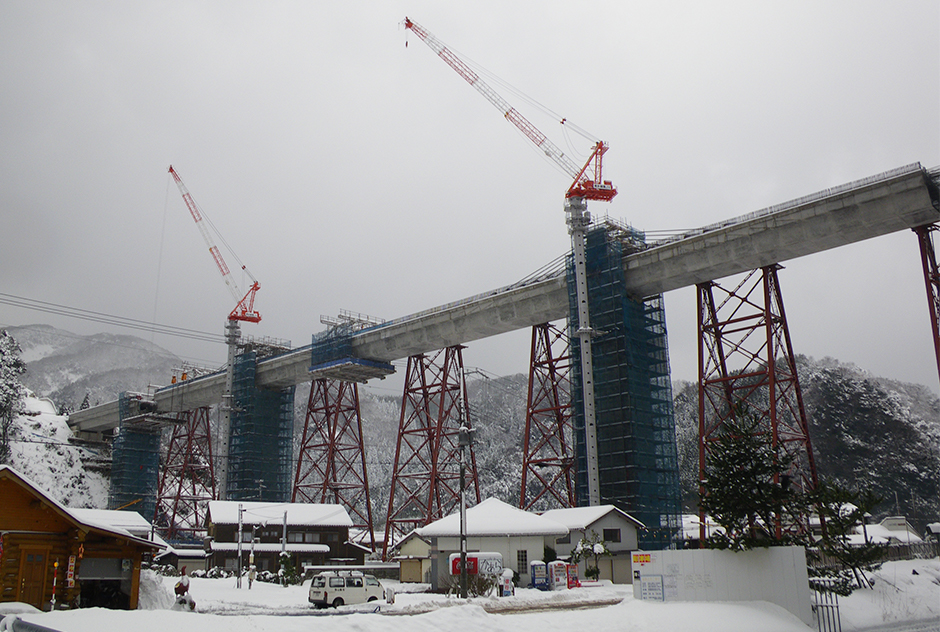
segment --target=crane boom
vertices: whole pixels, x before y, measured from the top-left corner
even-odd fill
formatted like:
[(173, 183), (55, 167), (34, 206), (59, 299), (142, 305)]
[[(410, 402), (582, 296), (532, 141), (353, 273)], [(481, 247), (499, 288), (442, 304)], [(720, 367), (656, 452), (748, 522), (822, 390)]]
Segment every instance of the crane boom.
[[(423, 27), (406, 17), (404, 21), (405, 27), (411, 30), (435, 52), (444, 61), (502, 113), (504, 117), (518, 129), (538, 148), (572, 177), (573, 181), (567, 192), (566, 197), (580, 197), (590, 200), (610, 201), (618, 192), (611, 182), (602, 180), (602, 158), (609, 146), (602, 141), (597, 141), (587, 162), (580, 168), (568, 156), (485, 82), (461, 59), (437, 38)], [(593, 172), (591, 176), (585, 175), (590, 168)]]
[[(533, 125), (513, 108), (448, 48), (425, 29), (406, 17), (404, 23), (405, 27), (413, 31), (452, 68), (504, 114), (505, 118), (513, 124), (550, 158), (572, 177), (573, 181), (566, 194), (565, 206), (566, 220), (572, 242), (572, 256), (577, 308), (577, 322), (573, 334), (579, 338), (582, 400), (584, 419), (584, 444), (586, 463), (587, 502), (591, 506), (598, 506), (601, 500), (596, 415), (593, 382), (593, 356), (591, 340), (595, 333), (590, 324), (585, 249), (586, 232), (592, 222), (587, 207), (587, 200), (610, 201), (618, 192), (611, 182), (602, 180), (602, 159), (608, 148), (606, 143), (597, 140), (589, 160), (580, 169)], [(590, 169), (593, 176), (586, 175)]]
[(229, 315), (229, 320), (252, 322), (256, 323), (261, 320), (261, 316), (254, 308), (255, 295), (261, 287), (244, 265), (242, 268), (251, 279), (252, 283), (247, 293), (242, 296), (229, 268), (207, 229), (203, 216), (190, 193), (175, 169), (171, 165), (167, 171), (173, 176), (185, 203), (202, 235), (211, 255), (219, 270), (226, 285), (229, 289), (237, 303), (235, 307)]

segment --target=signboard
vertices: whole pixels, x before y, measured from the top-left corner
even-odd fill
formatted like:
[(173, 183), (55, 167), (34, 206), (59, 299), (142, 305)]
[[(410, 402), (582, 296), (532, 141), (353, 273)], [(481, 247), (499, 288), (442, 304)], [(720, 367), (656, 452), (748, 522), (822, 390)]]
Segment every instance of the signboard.
[(661, 575), (641, 576), (640, 588), (641, 600), (647, 600), (664, 601), (663, 578)]
[[(503, 570), (503, 566), (502, 555), (497, 552), (475, 552), (471, 553), (467, 553), (467, 575), (499, 576)], [(452, 575), (459, 575), (461, 570), (460, 565), (460, 553), (453, 553), (448, 556)]]

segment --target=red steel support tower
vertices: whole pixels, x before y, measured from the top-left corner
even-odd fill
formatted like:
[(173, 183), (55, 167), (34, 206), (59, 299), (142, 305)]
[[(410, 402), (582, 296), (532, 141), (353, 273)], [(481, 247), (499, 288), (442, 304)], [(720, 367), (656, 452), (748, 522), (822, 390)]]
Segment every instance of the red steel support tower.
[(343, 505), (349, 512), (355, 527), (364, 531), (363, 542), (374, 549), (374, 531), (365, 455), (357, 383), (325, 379), (312, 380), (293, 488), (292, 501)]
[(938, 376), (940, 376), (940, 271), (932, 237), (940, 228), (940, 224), (929, 224), (912, 229), (918, 236), (927, 292), (935, 353), (938, 369)]
[(568, 508), (576, 506), (574, 483), (575, 477), (575, 460), (573, 455), (570, 386), (571, 360), (566, 332), (548, 323), (532, 327), (532, 340), (520, 500), (520, 509), (529, 510), (538, 505), (547, 505), (539, 508)]
[[(704, 478), (706, 454), (723, 423), (733, 417), (743, 404), (751, 414), (762, 419), (761, 430), (771, 437), (772, 445), (794, 458), (791, 471), (776, 474), (774, 482), (779, 484), (781, 474), (788, 474), (792, 486), (805, 490), (813, 489), (817, 484), (817, 475), (797, 371), (777, 275), (778, 265), (771, 265), (751, 272), (732, 290), (727, 290), (712, 282), (698, 284), (699, 386), (699, 445), (700, 479)], [(788, 525), (778, 522), (775, 526), (777, 538), (786, 530), (805, 530), (808, 524)], [(700, 538), (706, 539), (703, 519)]]
[(159, 480), (154, 523), (167, 540), (201, 540), (206, 532), (205, 522), (207, 502), (217, 498), (217, 492), (213, 462), (208, 406), (177, 414), (181, 423), (174, 427), (169, 444), (165, 463)]
[[(395, 459), (393, 468), (383, 550), (383, 557), (387, 557), (392, 546), (410, 531), (450, 514), (460, 506), (460, 475), (458, 447), (458, 433), (462, 424), (471, 429), (463, 376), (462, 346), (457, 345), (440, 350), (431, 355), (421, 354), (409, 357), (403, 396)], [(467, 475), (467, 493), (472, 502), (480, 503), (480, 496), (475, 456), (471, 445)]]

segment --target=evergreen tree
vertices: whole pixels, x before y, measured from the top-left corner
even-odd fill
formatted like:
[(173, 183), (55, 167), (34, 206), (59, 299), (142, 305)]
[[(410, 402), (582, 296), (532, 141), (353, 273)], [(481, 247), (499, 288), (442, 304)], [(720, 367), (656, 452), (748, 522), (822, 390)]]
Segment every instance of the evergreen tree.
[(0, 463), (7, 463), (10, 456), (9, 433), (15, 416), (22, 411), (22, 401), (24, 389), (18, 378), (26, 371), (26, 364), (19, 356), (21, 350), (18, 344), (7, 331), (3, 330), (0, 334)]
[(712, 548), (723, 548), (738, 550), (794, 543), (786, 528), (779, 538), (776, 533), (777, 524), (789, 525), (795, 520), (802, 520), (805, 513), (805, 498), (798, 490), (790, 488), (787, 473), (794, 459), (781, 450), (773, 447), (765, 429), (761, 428), (760, 419), (740, 409), (734, 418), (725, 422), (706, 456), (706, 472), (702, 483), (703, 495), (699, 506), (725, 530), (710, 537), (706, 545)]
[[(864, 534), (865, 516), (880, 503), (881, 499), (869, 490), (852, 490), (830, 481), (822, 481), (810, 494), (810, 501), (818, 514), (824, 528), (822, 536), (815, 546), (808, 549), (808, 557), (815, 563), (810, 566), (810, 576), (830, 580), (825, 582), (813, 582), (819, 587), (847, 597), (856, 588), (871, 588), (872, 584), (866, 573), (878, 570), (885, 559), (886, 545), (872, 543)], [(864, 543), (850, 543), (849, 536), (856, 535), (861, 525)]]

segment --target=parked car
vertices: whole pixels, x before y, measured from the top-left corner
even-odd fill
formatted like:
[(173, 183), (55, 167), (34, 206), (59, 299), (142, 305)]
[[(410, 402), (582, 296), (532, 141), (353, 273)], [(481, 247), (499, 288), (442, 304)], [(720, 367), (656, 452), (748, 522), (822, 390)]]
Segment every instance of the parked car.
[(318, 608), (333, 607), (371, 602), (385, 597), (383, 586), (374, 576), (355, 571), (324, 571), (314, 576), (312, 580), (308, 595), (308, 601)]

